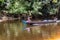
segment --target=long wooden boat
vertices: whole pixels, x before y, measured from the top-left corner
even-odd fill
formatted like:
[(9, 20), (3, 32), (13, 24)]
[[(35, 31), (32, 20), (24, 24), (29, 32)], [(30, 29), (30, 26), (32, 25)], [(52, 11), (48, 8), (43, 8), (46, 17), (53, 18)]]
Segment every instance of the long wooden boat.
[(60, 20), (48, 20), (44, 21), (35, 21), (27, 22), (27, 24), (31, 24), (31, 25), (35, 24), (39, 25), (40, 24), (44, 24), (55, 23), (59, 23), (60, 21)]

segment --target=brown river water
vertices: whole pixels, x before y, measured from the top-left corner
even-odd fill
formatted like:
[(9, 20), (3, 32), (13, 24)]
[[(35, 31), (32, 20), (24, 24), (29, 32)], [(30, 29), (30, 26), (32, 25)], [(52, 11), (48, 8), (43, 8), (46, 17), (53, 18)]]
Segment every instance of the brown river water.
[(55, 39), (60, 40), (59, 37), (60, 39), (60, 23), (50, 24), (48, 26), (48, 24), (40, 26), (28, 26), (28, 28), (27, 29), (22, 31), (23, 27), (23, 26), (22, 22), (18, 21), (6, 21), (8, 22), (4, 22), (0, 23), (0, 40), (57, 40)]

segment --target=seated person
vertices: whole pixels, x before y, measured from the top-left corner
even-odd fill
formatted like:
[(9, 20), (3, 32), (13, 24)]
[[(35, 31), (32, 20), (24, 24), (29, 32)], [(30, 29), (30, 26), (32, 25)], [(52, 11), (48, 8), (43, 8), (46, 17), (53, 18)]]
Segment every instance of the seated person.
[(22, 17), (23, 29), (24, 30), (27, 26), (27, 22), (31, 22), (30, 17), (26, 18), (27, 17)]
[(29, 15), (26, 22), (31, 22), (31, 21), (30, 17), (31, 18)]

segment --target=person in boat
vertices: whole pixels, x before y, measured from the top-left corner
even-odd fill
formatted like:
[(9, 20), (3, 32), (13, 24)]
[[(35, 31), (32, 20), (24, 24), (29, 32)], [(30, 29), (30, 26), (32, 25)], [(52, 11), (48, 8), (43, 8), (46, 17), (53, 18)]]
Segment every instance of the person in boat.
[(27, 22), (31, 22), (30, 17), (29, 15), (27, 19), (27, 17), (22, 17), (23, 29), (24, 31), (27, 26)]
[(27, 22), (31, 22), (31, 16), (28, 16), (26, 23)]
[(27, 26), (26, 17), (22, 16), (22, 19), (23, 29), (22, 29), (23, 31), (26, 27)]

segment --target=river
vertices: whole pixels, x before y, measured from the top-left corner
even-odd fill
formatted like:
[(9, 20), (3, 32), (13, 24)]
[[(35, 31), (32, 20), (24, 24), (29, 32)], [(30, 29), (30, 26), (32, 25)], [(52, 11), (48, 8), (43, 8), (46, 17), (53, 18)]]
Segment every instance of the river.
[(56, 24), (57, 23), (49, 25), (37, 26), (30, 26), (25, 30), (21, 30), (23, 29), (23, 25), (22, 22), (18, 21), (8, 21), (6, 22), (1, 22), (0, 25), (0, 40), (52, 40), (60, 36), (60, 23)]

